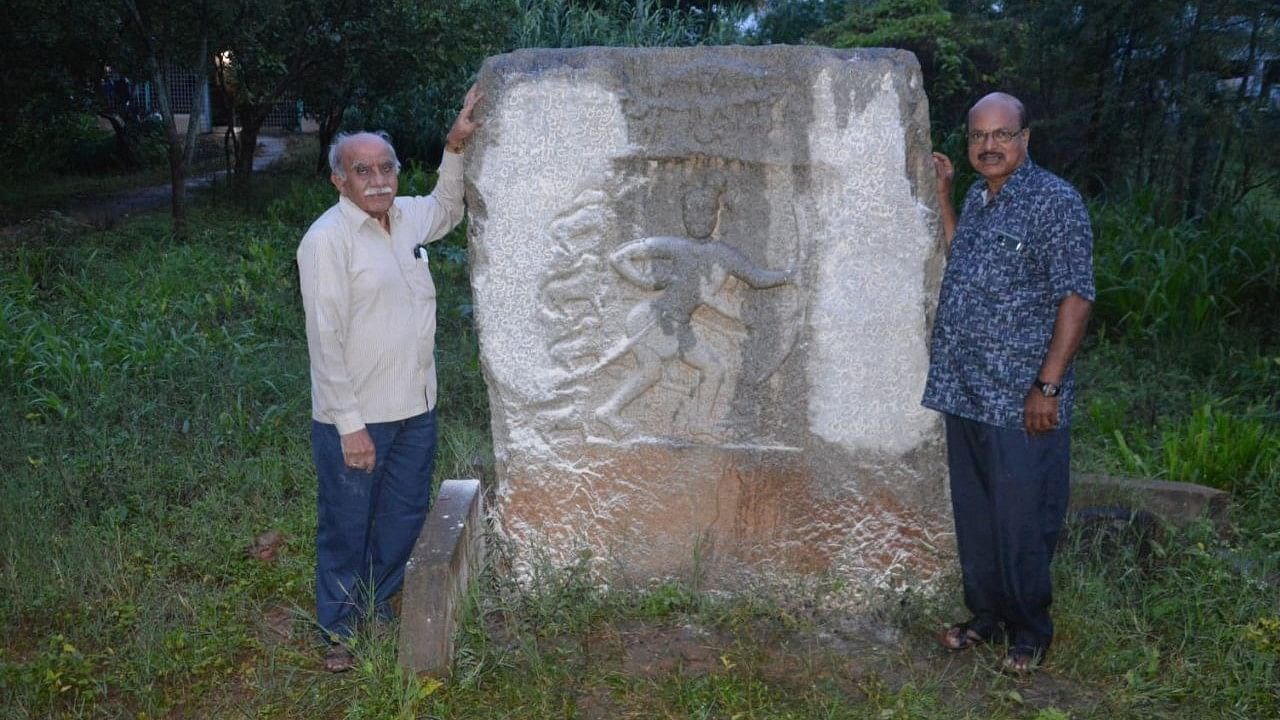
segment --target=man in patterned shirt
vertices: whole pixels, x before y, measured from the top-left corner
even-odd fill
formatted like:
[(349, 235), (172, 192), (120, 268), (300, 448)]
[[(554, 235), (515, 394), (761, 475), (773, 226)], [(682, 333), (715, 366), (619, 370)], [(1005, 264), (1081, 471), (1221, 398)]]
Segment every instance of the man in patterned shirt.
[(958, 651), (1005, 636), (1010, 644), (1001, 668), (1019, 674), (1035, 670), (1052, 640), (1050, 563), (1066, 511), (1069, 488), (1069, 429), (1073, 399), (1072, 359), (1083, 337), (1095, 292), (1092, 265), (1092, 230), (1081, 197), (1069, 184), (1033, 163), (1027, 154), (1030, 132), (1023, 103), (1008, 94), (994, 93), (981, 98), (968, 113), (968, 158), (982, 178), (967, 193), (958, 222), (951, 204), (952, 165), (943, 154), (934, 153), (948, 257), (931, 345), (931, 364), (922, 404), (945, 415), (951, 490), (965, 602), (973, 617), (946, 630), (939, 639), (944, 647)]
[(402, 586), (405, 567), (428, 510), (436, 444), (435, 293), (424, 245), (445, 236), (464, 216), (462, 148), (478, 126), (471, 113), (481, 95), (473, 88), (449, 133), (435, 188), (428, 197), (397, 197), (399, 164), (393, 147), (383, 133), (340, 134), (330, 149), (331, 180), (339, 193), (339, 201), (313, 223), (299, 244), (297, 256), (311, 370), (313, 455), (318, 477), (316, 560), (317, 621), (331, 642), (323, 663), (329, 672), (346, 671), (355, 664), (347, 644), (364, 613), (390, 618), (390, 599)]

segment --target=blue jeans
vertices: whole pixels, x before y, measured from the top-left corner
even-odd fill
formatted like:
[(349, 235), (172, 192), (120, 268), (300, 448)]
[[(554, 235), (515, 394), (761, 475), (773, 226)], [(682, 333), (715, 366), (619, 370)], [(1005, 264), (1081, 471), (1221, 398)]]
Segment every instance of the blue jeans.
[(392, 612), (388, 601), (402, 586), (405, 568), (429, 509), (437, 435), (435, 410), (400, 421), (368, 424), (367, 429), (375, 446), (375, 468), (369, 473), (346, 467), (336, 426), (312, 421), (313, 456), (318, 478), (316, 557), (316, 586), (317, 620), (322, 630), (331, 637), (350, 638), (359, 619), (368, 612), (370, 600), (378, 616), (390, 619)]
[(1068, 506), (1070, 437), (1066, 427), (1034, 436), (1021, 429), (1003, 428), (948, 414), (945, 418), (952, 500), (965, 603), (983, 630), (1003, 624), (1010, 641), (1046, 651), (1055, 632), (1049, 612), (1052, 596), (1050, 566)]

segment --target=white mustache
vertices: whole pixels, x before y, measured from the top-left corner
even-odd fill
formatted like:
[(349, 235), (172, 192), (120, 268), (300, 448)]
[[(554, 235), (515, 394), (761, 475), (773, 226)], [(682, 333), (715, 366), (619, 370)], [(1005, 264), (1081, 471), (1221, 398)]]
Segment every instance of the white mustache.
[(381, 188), (371, 188), (364, 191), (363, 195), (366, 197), (371, 197), (383, 195), (390, 195), (392, 192), (391, 188), (387, 187)]

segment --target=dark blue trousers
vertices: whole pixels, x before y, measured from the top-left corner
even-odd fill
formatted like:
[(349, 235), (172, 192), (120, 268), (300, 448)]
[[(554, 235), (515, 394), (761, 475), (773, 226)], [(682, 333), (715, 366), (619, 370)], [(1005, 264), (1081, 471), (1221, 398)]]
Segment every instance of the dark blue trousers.
[(393, 615), (388, 601), (402, 586), (405, 568), (429, 508), (437, 435), (435, 410), (400, 421), (366, 425), (376, 449), (375, 468), (369, 473), (346, 467), (336, 426), (312, 421), (312, 445), (318, 480), (316, 559), (316, 594), (318, 623), (327, 635), (350, 638), (359, 619), (368, 612), (370, 600), (378, 616), (388, 619)]
[(1055, 630), (1049, 613), (1052, 597), (1050, 565), (1066, 513), (1069, 495), (1070, 432), (1065, 428), (1034, 436), (1021, 429), (1003, 428), (948, 414), (945, 418), (953, 511), (966, 605), (980, 623), (993, 628), (1001, 622), (1011, 642), (1047, 650)]

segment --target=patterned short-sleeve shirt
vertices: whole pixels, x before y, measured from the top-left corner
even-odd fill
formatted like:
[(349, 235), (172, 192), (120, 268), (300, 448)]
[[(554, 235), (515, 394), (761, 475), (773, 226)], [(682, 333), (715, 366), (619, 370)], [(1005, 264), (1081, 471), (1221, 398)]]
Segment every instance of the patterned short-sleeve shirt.
[[(985, 179), (975, 183), (966, 196), (947, 262), (932, 339), (930, 367), (923, 400), (925, 407), (1002, 427), (1022, 428), (1025, 396), (1034, 383), (1049, 346), (1060, 301), (1072, 292), (1092, 302), (1095, 298), (1090, 220), (1080, 196), (1068, 183), (1026, 159), (988, 203)], [(1074, 398), (1073, 375), (1070, 368), (1063, 379), (1059, 410), (1061, 427), (1069, 426)]]

